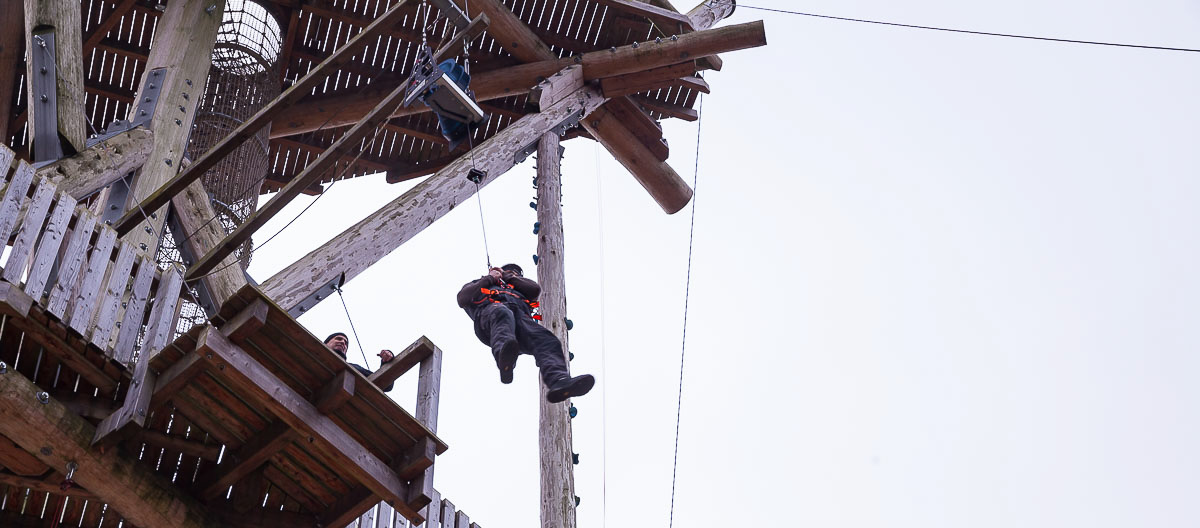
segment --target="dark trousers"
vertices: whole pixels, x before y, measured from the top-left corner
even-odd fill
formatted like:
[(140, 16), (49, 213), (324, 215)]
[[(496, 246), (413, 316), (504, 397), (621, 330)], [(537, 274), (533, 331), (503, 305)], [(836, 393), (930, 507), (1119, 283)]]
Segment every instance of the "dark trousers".
[(477, 337), (484, 343), (494, 347), (504, 341), (515, 340), (519, 343), (521, 353), (533, 356), (545, 383), (549, 384), (569, 374), (561, 343), (556, 336), (533, 319), (519, 306), (500, 303), (491, 303), (476, 312), (475, 329)]

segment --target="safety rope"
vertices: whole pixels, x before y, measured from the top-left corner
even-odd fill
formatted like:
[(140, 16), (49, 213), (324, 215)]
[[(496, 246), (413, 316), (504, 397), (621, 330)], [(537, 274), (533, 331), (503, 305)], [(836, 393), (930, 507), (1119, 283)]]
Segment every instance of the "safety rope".
[(673, 527), (673, 519), (678, 461), (679, 436), (683, 389), (684, 363), (686, 351), (686, 339), (688, 308), (690, 293), (690, 279), (693, 253), (694, 231), (694, 224), (698, 195), (698, 175), (702, 118), (703, 94), (700, 93), (697, 108), (697, 134), (693, 181), (693, 191), (691, 217), (689, 231), (689, 241), (687, 267), (687, 276), (685, 284), (685, 298), (684, 303), (679, 386), (677, 401), (677, 412), (675, 428), (675, 442), (673, 460), (670, 512), (669, 527)]
[(341, 287), (339, 286), (336, 290), (343, 306), (345, 312), (353, 334), (354, 334), (356, 342), (364, 360), (364, 365), (369, 368), (369, 362), (363, 346), (362, 341), (357, 332), (354, 323), (347, 306)]

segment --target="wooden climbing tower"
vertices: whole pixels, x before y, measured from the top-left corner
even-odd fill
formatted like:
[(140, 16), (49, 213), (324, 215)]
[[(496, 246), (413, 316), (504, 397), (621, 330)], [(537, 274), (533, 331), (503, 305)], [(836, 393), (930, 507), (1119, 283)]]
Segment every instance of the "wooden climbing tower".
[[(696, 97), (711, 90), (702, 73), (723, 67), (719, 54), (766, 44), (762, 22), (714, 27), (735, 10), (734, 0), (706, 0), (685, 13), (663, 0), (13, 0), (0, 3), (0, 227), (6, 238), (0, 273), (0, 526), (273, 526), (478, 527), (433, 487), (435, 459), (448, 449), (437, 432), (442, 351), (422, 337), (370, 376), (363, 376), (298, 323), (296, 318), (533, 153), (538, 155), (539, 281), (547, 326), (566, 343), (559, 167), (560, 142), (582, 137), (600, 142), (669, 214), (691, 200), (691, 190), (667, 162), (669, 149), (658, 122), (665, 119), (697, 120)], [(389, 182), (424, 179), (407, 192), (272, 277), (251, 278), (244, 272), (258, 230), (299, 194), (319, 194), (335, 180), (383, 172)], [(474, 101), (486, 115), (455, 149), (426, 105), (402, 105), (422, 44), (436, 60), (453, 59), (469, 64)], [(542, 526), (575, 527), (569, 404), (541, 404), (542, 492)], [(381, 389), (406, 373), (417, 378), (417, 401), (396, 402)], [(477, 183), (466, 178), (472, 168), (483, 172)], [(252, 196), (269, 194), (257, 208)]]

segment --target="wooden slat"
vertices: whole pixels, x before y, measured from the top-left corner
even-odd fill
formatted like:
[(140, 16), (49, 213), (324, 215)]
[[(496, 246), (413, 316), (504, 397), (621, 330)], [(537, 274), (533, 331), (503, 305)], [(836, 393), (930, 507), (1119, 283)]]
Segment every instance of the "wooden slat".
[(25, 289), (26, 293), (36, 300), (41, 300), (45, 286), (58, 255), (62, 240), (69, 224), (71, 215), (77, 204), (76, 200), (64, 193), (59, 195), (58, 201), (51, 215), (38, 246)]
[(3, 279), (16, 285), (20, 282), (35, 241), (42, 230), (42, 224), (45, 218), (54, 195), (54, 187), (50, 183), (43, 179), (38, 184), (22, 222), (6, 263), (3, 275)]
[(258, 468), (299, 437), (292, 429), (282, 422), (273, 423), (266, 429), (257, 434), (239, 448), (229, 451), (220, 465), (211, 467), (197, 479), (198, 495), (207, 500), (211, 500), (242, 478)]
[(3, 199), (0, 203), (0, 233), (6, 234), (11, 233), (16, 225), (22, 202), (23, 202), (34, 175), (34, 168), (23, 160), (21, 160), (14, 175), (6, 187)]
[[(125, 304), (125, 313), (120, 326), (112, 355), (117, 362), (124, 364), (130, 360), (138, 337), (141, 333), (143, 317), (149, 299), (148, 294), (157, 268), (152, 260), (143, 257), (138, 259), (138, 270), (133, 282), (131, 294)], [(177, 292), (166, 292), (167, 295), (177, 295)]]
[[(7, 180), (8, 170), (12, 161), (16, 154), (6, 145), (0, 140), (0, 179)], [(0, 48), (1, 51), (4, 48)], [(4, 123), (2, 126), (8, 123)]]
[[(124, 293), (126, 285), (129, 281), (132, 268), (137, 254), (132, 245), (127, 242), (122, 241), (119, 248), (117, 258), (110, 271), (105, 292), (99, 304), (94, 330), (91, 335), (90, 341), (101, 349), (107, 350), (109, 339), (114, 329), (120, 303)], [(86, 337), (88, 332), (82, 332)]]
[(89, 214), (85, 207), (77, 207), (76, 212), (77, 222), (63, 255), (55, 283), (51, 289), (47, 306), (47, 311), (62, 320), (64, 314), (82, 264), (86, 259), (89, 240), (98, 220), (96, 216)]
[(85, 335), (90, 324), (105, 273), (116, 237), (116, 232), (106, 226), (102, 226), (97, 242), (93, 249), (85, 272), (77, 294), (73, 294), (70, 303), (70, 319), (69, 326), (81, 335)]

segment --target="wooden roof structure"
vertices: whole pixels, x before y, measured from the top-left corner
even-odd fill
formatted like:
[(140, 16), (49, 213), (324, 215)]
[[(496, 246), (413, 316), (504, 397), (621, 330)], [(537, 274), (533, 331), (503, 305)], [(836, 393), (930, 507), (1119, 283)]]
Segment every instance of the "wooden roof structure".
[[(669, 214), (690, 202), (691, 190), (666, 162), (669, 152), (659, 119), (698, 119), (691, 105), (709, 88), (700, 74), (723, 65), (719, 53), (765, 45), (762, 22), (712, 28), (734, 10), (734, 0), (707, 0), (685, 14), (663, 0), (23, 0), (0, 4), (0, 232), (11, 233), (0, 271), (0, 524), (7, 526), (251, 526), (415, 526), (427, 519), (460, 528), (478, 526), (433, 488), (434, 461), (448, 446), (436, 434), (442, 352), (424, 337), (366, 378), (297, 323), (294, 319), (536, 151), (538, 165), (542, 304), (551, 328), (563, 343), (562, 236), (556, 154), (561, 139), (584, 137), (600, 142)], [(410, 190), (259, 285), (248, 282), (235, 252), (291, 200), (339, 179), (383, 172), (391, 182), (425, 178)], [(226, 52), (249, 54), (261, 65), (277, 61), (282, 92), (201, 153), (185, 155), (214, 55)], [(398, 105), (423, 41), (442, 59), (466, 50), (475, 98), (490, 116), (453, 152), (427, 107)], [(216, 221), (219, 206), (200, 178), (267, 127), (269, 163), (260, 188), (273, 196), (233, 228)], [(542, 416), (558, 425), (553, 455), (558, 481), (543, 484), (543, 524), (574, 528), (567, 405), (543, 403)], [(244, 9), (253, 1), (264, 15), (258, 27), (280, 35), (278, 49), (253, 48), (221, 36), (225, 9)], [(416, 371), (419, 395), (411, 413), (381, 390), (408, 371)], [(163, 263), (149, 254), (170, 233), (178, 245), (182, 263)], [(208, 321), (180, 330), (180, 306), (188, 302), (205, 308)]]

